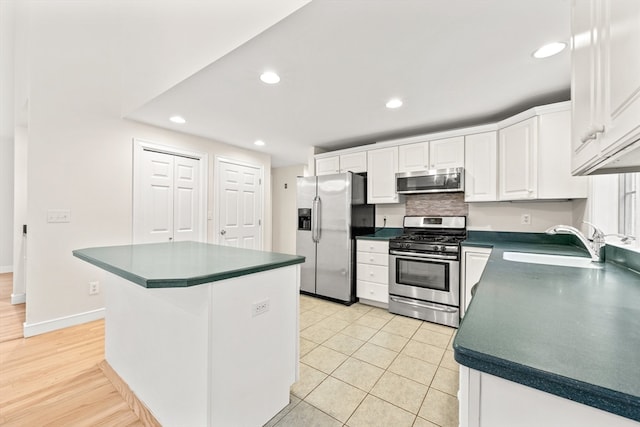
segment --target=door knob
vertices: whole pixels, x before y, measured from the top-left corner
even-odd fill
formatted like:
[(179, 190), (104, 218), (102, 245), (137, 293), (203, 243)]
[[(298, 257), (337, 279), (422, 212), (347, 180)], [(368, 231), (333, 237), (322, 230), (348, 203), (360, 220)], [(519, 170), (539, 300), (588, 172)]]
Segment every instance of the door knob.
[(226, 229), (225, 231), (224, 229), (220, 231), (221, 236), (222, 235), (225, 235), (226, 233)]

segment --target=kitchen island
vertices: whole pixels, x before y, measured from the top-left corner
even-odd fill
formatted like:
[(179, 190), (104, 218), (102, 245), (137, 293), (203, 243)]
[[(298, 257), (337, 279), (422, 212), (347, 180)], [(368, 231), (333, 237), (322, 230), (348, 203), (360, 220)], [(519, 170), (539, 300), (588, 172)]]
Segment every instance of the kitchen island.
[(289, 403), (289, 388), (297, 379), (298, 360), (299, 268), (305, 257), (191, 242), (175, 242), (80, 249), (72, 252), (75, 256), (107, 271), (103, 287), (105, 295), (105, 360), (162, 426), (262, 425)]
[(461, 364), (460, 387), (460, 426), (569, 426), (639, 426), (640, 416), (640, 254), (611, 246), (606, 247), (606, 263), (588, 268), (582, 268), (509, 261), (502, 258), (506, 251), (587, 256), (580, 248), (569, 245), (516, 240), (471, 238), (464, 245), (492, 247), (491, 254), (474, 296), (461, 324), (453, 344), (455, 359)]

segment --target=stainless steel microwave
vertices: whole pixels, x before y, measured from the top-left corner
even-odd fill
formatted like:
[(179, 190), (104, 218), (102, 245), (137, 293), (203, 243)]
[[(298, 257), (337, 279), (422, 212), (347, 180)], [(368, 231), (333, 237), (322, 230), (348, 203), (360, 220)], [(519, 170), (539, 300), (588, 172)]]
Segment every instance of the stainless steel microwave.
[(463, 168), (451, 168), (449, 169), (444, 169), (420, 171), (401, 173), (396, 173), (396, 192), (399, 194), (414, 194), (427, 193), (450, 192), (464, 192), (464, 173)]

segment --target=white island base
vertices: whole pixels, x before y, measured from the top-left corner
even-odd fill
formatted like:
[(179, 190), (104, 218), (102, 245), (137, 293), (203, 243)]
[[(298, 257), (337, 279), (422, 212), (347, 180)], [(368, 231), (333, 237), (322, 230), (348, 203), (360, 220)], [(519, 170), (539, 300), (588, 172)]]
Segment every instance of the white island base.
[(194, 286), (178, 288), (146, 288), (108, 272), (105, 287), (105, 352), (107, 362), (163, 426), (262, 426), (289, 403), (291, 386), (298, 377), (299, 264), (284, 267)]

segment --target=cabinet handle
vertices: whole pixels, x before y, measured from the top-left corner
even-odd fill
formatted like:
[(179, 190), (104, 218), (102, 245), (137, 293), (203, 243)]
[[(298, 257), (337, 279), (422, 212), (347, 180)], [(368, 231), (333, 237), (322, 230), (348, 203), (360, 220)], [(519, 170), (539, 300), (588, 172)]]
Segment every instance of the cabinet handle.
[(374, 261), (374, 258), (370, 258), (369, 261), (372, 262)]
[(597, 134), (600, 133), (604, 133), (605, 127), (604, 129), (604, 125), (598, 125), (593, 127), (580, 139), (583, 144), (591, 140), (593, 140), (597, 138)]

